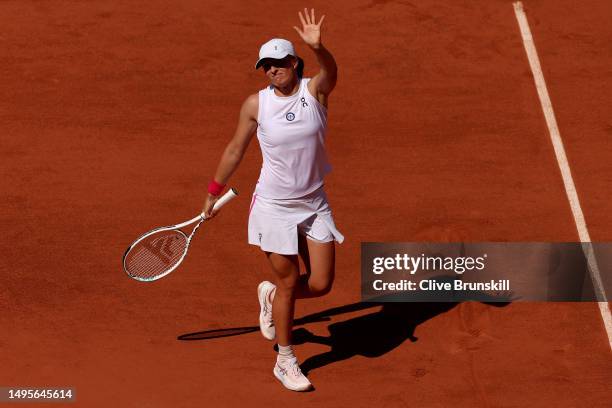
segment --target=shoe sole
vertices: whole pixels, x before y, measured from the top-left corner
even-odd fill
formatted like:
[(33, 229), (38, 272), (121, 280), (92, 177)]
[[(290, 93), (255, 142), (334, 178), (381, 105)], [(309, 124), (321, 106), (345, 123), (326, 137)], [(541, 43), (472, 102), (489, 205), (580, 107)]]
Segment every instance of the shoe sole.
[(258, 298), (260, 306), (260, 312), (259, 321), (260, 331), (263, 337), (268, 340), (274, 340), (275, 336), (270, 337), (266, 333), (263, 328), (264, 324), (263, 325), (264, 307), (265, 298), (261, 295), (263, 295), (262, 287), (266, 284), (263, 282), (259, 284), (258, 289)]
[(284, 382), (282, 377), (279, 373), (278, 374), (276, 369), (273, 369), (273, 373), (274, 375), (281, 384), (286, 388), (292, 391), (301, 392), (308, 391), (312, 389), (313, 389), (312, 383), (304, 387), (293, 387)]

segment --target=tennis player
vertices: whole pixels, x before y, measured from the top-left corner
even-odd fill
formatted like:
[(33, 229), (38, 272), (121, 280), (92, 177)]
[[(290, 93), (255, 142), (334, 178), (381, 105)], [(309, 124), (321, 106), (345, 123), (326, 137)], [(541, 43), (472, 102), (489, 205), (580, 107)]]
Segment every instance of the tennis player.
[[(334, 58), (321, 42), (321, 26), (325, 16), (316, 23), (314, 9), (298, 13), (302, 28), (293, 26), (301, 38), (316, 56), (320, 70), (313, 78), (302, 78), (304, 62), (296, 53), (292, 43), (284, 39), (275, 38), (262, 45), (255, 68), (262, 68), (269, 82), (267, 87), (248, 97), (242, 106), (236, 132), (224, 151), (214, 177), (210, 183), (204, 209), (207, 217), (215, 216), (211, 209), (241, 160), (253, 134), (257, 134), (263, 157), (263, 164), (249, 210), (248, 242), (261, 248), (269, 260), (275, 283), (264, 281), (258, 286), (258, 297), (260, 304), (260, 326), (263, 337), (270, 340), (276, 339), (278, 346), (278, 356), (273, 372), (286, 388), (296, 391), (306, 391), (313, 387), (300, 370), (291, 342), (295, 299), (323, 296), (330, 291), (334, 277), (335, 241), (341, 243), (344, 238), (336, 228), (324, 189), (324, 176), (331, 170), (324, 145), (327, 126), (327, 112), (328, 98), (336, 84), (337, 68)], [(302, 258), (306, 271), (300, 276), (298, 256)]]

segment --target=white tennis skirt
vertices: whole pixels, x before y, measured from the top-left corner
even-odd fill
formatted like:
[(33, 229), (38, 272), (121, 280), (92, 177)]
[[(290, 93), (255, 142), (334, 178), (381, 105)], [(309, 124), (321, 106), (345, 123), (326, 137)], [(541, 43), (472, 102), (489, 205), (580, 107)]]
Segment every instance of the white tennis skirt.
[(274, 199), (264, 198), (254, 193), (249, 212), (248, 235), (248, 243), (258, 246), (264, 251), (287, 255), (293, 255), (298, 254), (298, 234), (302, 234), (308, 238), (317, 242), (330, 242), (334, 240), (339, 243), (343, 243), (344, 237), (338, 230), (335, 225), (324, 188), (322, 187), (311, 193), (298, 199)]

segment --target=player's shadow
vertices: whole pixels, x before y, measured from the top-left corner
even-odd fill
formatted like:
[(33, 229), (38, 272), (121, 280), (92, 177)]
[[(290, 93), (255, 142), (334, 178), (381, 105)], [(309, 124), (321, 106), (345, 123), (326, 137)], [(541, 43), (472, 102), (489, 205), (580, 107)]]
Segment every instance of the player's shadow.
[[(305, 373), (312, 370), (334, 362), (343, 360), (359, 355), (369, 357), (379, 357), (399, 346), (408, 338), (412, 343), (418, 340), (414, 335), (415, 328), (420, 324), (455, 307), (459, 303), (435, 303), (431, 302), (415, 303), (358, 302), (333, 308), (295, 319), (292, 340), (293, 344), (297, 345), (309, 342), (327, 345), (331, 348), (329, 351), (309, 358), (299, 365)], [(250, 326), (210, 330), (180, 335), (177, 339), (186, 341), (203, 340), (240, 335), (259, 331), (259, 326)], [(368, 309), (373, 309), (373, 312), (331, 324), (327, 327), (330, 334), (328, 337), (318, 336), (303, 327), (311, 323), (331, 320), (332, 316), (336, 316)]]
[[(329, 346), (330, 350), (308, 358), (300, 364), (301, 370), (305, 373), (332, 363), (348, 359), (358, 355), (370, 358), (380, 357), (399, 346), (407, 340), (414, 342), (419, 340), (414, 334), (417, 326), (456, 307), (462, 301), (471, 299), (466, 297), (460, 301), (454, 302), (391, 302), (357, 303), (321, 312), (296, 321), (296, 325), (307, 323), (310, 319), (355, 311), (362, 309), (377, 307), (376, 311), (331, 324), (326, 327), (330, 336), (319, 336), (302, 327), (293, 330), (292, 339), (294, 344), (313, 343)], [(503, 307), (509, 304), (512, 297), (510, 293), (502, 293), (494, 295), (479, 293), (478, 297), (483, 301), (481, 303), (496, 307)], [(390, 300), (390, 296), (385, 299)]]
[[(376, 306), (381, 307), (377, 311), (328, 325), (329, 336), (319, 336), (302, 327), (293, 330), (292, 339), (294, 344), (313, 343), (329, 346), (330, 350), (308, 358), (300, 364), (301, 370), (305, 373), (332, 363), (348, 359), (358, 355), (370, 358), (380, 357), (399, 346), (407, 340), (415, 343), (418, 339), (414, 334), (416, 327), (430, 319), (449, 311), (459, 304), (459, 302), (446, 302), (402, 303), (368, 303), (354, 304), (331, 310), (343, 313), (360, 309), (358, 305)], [(496, 301), (485, 304), (496, 307), (504, 307), (510, 303)], [(340, 310), (347, 307), (347, 311)]]
[[(419, 339), (413, 335), (417, 326), (454, 308), (459, 302), (359, 302), (329, 309), (302, 317), (295, 320), (292, 336), (293, 344), (297, 345), (309, 342), (329, 346), (330, 350), (308, 358), (299, 365), (305, 373), (332, 363), (348, 359), (357, 355), (372, 358), (384, 355), (404, 343), (407, 339), (414, 343)], [(178, 340), (201, 340), (245, 334), (260, 331), (258, 326), (218, 329), (180, 335)], [(302, 326), (315, 322), (328, 321), (334, 316), (360, 311), (368, 309), (376, 309), (375, 311), (328, 325), (329, 336), (315, 335)], [(486, 304), (501, 307), (509, 303), (498, 302)]]
[(367, 307), (378, 307), (377, 311), (328, 325), (329, 336), (321, 336), (313, 334), (305, 328), (297, 328), (292, 332), (293, 344), (302, 344), (307, 342), (325, 345), (330, 347), (329, 351), (310, 357), (299, 364), (304, 373), (332, 363), (351, 358), (357, 355), (372, 358), (382, 356), (399, 346), (407, 340), (415, 343), (418, 339), (414, 334), (416, 326), (455, 307), (459, 303), (369, 303)]

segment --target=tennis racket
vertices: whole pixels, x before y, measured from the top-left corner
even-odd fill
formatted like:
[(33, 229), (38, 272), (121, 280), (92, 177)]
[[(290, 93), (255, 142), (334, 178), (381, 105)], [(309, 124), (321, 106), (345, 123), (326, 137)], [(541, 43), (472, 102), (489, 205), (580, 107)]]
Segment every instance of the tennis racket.
[[(176, 225), (157, 228), (150, 231), (141, 236), (128, 247), (123, 257), (123, 267), (128, 276), (139, 281), (149, 282), (157, 280), (167, 275), (176, 269), (186, 256), (190, 242), (205, 218), (205, 214), (200, 214), (190, 220)], [(213, 209), (218, 210), (228, 202), (237, 196), (238, 192), (234, 189), (229, 189), (215, 204)], [(181, 229), (196, 223), (197, 223), (188, 237)]]

